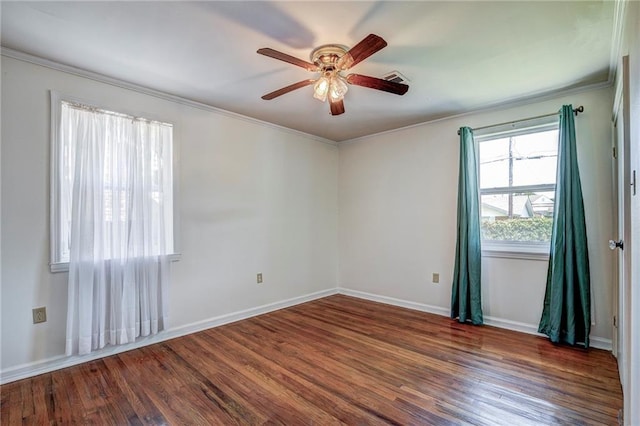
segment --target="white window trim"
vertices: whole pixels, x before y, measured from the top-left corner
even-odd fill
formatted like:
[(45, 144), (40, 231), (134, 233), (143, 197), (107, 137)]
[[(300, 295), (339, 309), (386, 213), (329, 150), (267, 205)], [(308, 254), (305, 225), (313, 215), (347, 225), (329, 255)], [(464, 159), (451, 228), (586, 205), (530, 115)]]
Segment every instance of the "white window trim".
[[(548, 261), (550, 253), (550, 242), (495, 241), (487, 240), (481, 240), (482, 257)], [(504, 137), (510, 137), (559, 129), (558, 116), (554, 115), (547, 117), (543, 117), (535, 119), (495, 126), (487, 127), (474, 133), (475, 139), (478, 144), (478, 150), (481, 143)], [(544, 191), (546, 185), (531, 185), (526, 187), (531, 190), (539, 189)], [(489, 189), (489, 193), (496, 189)]]
[(488, 127), (484, 127), (478, 131), (474, 131), (474, 138), (477, 143), (509, 136), (517, 136), (525, 134), (541, 132), (558, 129), (558, 115), (552, 115), (552, 116), (523, 121), (495, 126)]
[[(169, 120), (158, 118), (154, 114), (134, 112), (126, 108), (108, 106), (51, 90), (50, 95), (51, 124), (50, 131), (51, 148), (50, 167), (50, 261), (49, 266), (52, 273), (69, 271), (69, 262), (59, 262), (60, 256), (57, 244), (61, 236), (61, 232), (57, 218), (60, 205), (60, 192), (58, 176), (60, 172), (58, 159), (60, 146), (59, 137), (60, 133), (61, 101), (77, 103), (101, 109), (120, 112), (128, 115), (145, 118), (162, 122), (169, 122)], [(177, 126), (173, 124), (173, 130), (173, 241), (174, 254), (169, 255), (169, 261), (179, 261), (181, 257), (180, 249), (178, 205), (179, 195), (178, 188), (179, 164)]]
[(483, 257), (503, 258), (522, 259), (548, 261), (550, 253), (550, 243), (544, 242), (530, 242), (508, 241), (492, 241), (486, 240), (481, 243)]

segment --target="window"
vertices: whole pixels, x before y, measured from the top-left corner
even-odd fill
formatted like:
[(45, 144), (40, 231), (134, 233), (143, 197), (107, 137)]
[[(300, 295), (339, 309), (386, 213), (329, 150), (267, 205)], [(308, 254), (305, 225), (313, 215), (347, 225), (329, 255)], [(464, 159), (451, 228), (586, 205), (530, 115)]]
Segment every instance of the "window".
[(554, 122), (478, 136), (479, 141), (481, 225), (483, 247), (489, 251), (543, 253), (548, 253), (553, 220), (558, 144), (557, 122), (554, 118)]
[[(91, 199), (89, 204), (91, 229), (82, 228), (78, 235), (98, 241), (95, 248), (107, 259), (121, 257), (126, 250), (126, 256), (169, 255), (174, 254), (173, 212), (173, 125), (94, 107), (52, 92), (52, 138), (51, 271), (69, 270), (74, 198), (74, 184), (79, 179), (78, 167), (89, 167), (91, 171), (88, 178), (90, 182), (83, 182), (83, 197)], [(121, 237), (127, 234), (148, 234), (144, 243), (131, 248), (132, 237)]]

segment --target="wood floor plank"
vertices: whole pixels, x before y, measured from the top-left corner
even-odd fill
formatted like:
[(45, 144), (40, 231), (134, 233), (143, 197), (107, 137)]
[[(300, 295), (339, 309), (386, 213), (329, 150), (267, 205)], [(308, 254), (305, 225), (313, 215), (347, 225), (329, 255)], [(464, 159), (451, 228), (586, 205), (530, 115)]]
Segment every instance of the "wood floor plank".
[[(392, 359), (394, 351), (396, 356), (403, 358), (401, 363), (395, 366), (380, 368), (382, 363), (376, 362), (377, 367), (371, 376), (382, 377), (385, 384), (395, 381), (402, 380), (406, 381), (418, 373), (425, 373), (425, 371), (418, 372), (413, 370), (411, 366), (415, 366), (418, 361), (415, 357), (411, 357), (412, 353), (408, 351), (391, 347), (386, 347), (385, 344), (373, 340), (369, 342), (365, 341), (366, 345), (362, 345), (362, 338), (359, 339), (364, 352), (359, 355), (364, 358), (368, 355), (376, 359)], [(385, 368), (390, 371), (394, 370), (398, 372), (407, 372), (409, 376), (392, 378), (385, 374)], [(454, 382), (450, 381), (449, 386), (456, 388), (464, 388), (465, 384), (459, 379)], [(469, 404), (475, 404), (477, 399), (476, 395), (472, 395), (469, 399)], [(369, 368), (362, 368), (359, 373), (365, 375), (368, 373)], [(432, 377), (436, 374), (440, 374), (435, 370), (431, 370), (427, 374)], [(343, 336), (344, 339), (351, 333), (347, 332)], [(357, 365), (357, 358), (351, 360)], [(489, 424), (495, 424), (495, 420), (491, 420)], [(443, 363), (442, 367), (446, 368), (448, 366)], [(396, 391), (392, 388), (388, 390), (394, 392)], [(383, 352), (376, 354), (376, 350)], [(446, 387), (443, 391), (449, 390)]]
[(21, 388), (22, 402), (22, 412), (21, 417), (24, 419), (31, 419), (35, 411), (33, 401), (33, 397), (32, 386), (33, 378), (28, 378), (26, 386)]
[(167, 420), (168, 424), (207, 424), (207, 417), (212, 408), (210, 401), (197, 382), (185, 372), (180, 363), (175, 361), (171, 355), (166, 350), (164, 344), (160, 344), (154, 347), (145, 347), (140, 350), (145, 356), (144, 361), (137, 366), (140, 370), (142, 387), (149, 398)]
[(260, 372), (270, 381), (276, 381), (291, 391), (297, 393), (300, 397), (321, 407), (340, 421), (350, 424), (372, 424), (376, 418), (358, 409), (324, 387), (290, 370), (289, 356), (275, 354), (266, 350), (262, 347), (253, 348), (243, 343), (240, 337), (231, 338), (217, 333), (208, 333), (207, 339), (203, 341), (204, 344), (211, 345), (210, 350), (216, 347), (227, 347), (231, 349), (234, 356), (240, 358), (247, 368)]
[[(247, 339), (243, 333), (226, 335), (229, 340), (227, 344), (232, 345), (229, 341), (233, 340), (257, 353), (261, 351), (269, 354), (269, 358), (282, 366), (286, 366), (287, 370), (305, 382), (304, 386), (295, 390), (301, 393), (309, 400), (315, 400), (317, 405), (318, 400), (313, 398), (313, 395), (307, 395), (307, 392), (319, 392), (323, 394), (332, 394), (338, 401), (339, 407), (334, 404), (323, 406), (323, 409), (331, 412), (342, 421), (352, 422), (359, 424), (372, 424), (380, 421), (385, 415), (377, 411), (374, 407), (355, 402), (352, 395), (362, 390), (357, 386), (347, 385), (344, 380), (344, 376), (335, 375), (331, 372), (331, 368), (323, 358), (321, 369), (319, 364), (304, 358), (300, 353), (291, 351), (290, 344), (278, 344), (274, 347), (268, 347), (269, 340), (256, 340), (257, 335)], [(339, 383), (338, 388), (330, 383)], [(361, 393), (366, 393), (367, 389), (363, 389)], [(345, 410), (346, 406), (350, 406), (350, 410)]]
[(0, 387), (1, 405), (0, 424), (119, 424), (140, 425), (171, 424), (243, 425), (266, 424), (318, 424), (541, 425), (616, 425), (622, 398), (616, 362), (610, 353), (595, 349), (586, 350), (551, 344), (547, 339), (492, 327), (461, 324), (444, 317), (340, 295), (335, 295), (245, 320), (6, 385)]
[[(244, 339), (242, 343), (255, 349), (253, 350), (267, 349), (271, 353), (276, 353), (282, 349), (288, 368), (297, 374), (317, 384), (329, 387), (342, 398), (360, 409), (377, 418), (389, 421), (394, 418), (398, 418), (401, 424), (414, 423), (421, 419), (417, 413), (404, 413), (392, 404), (393, 395), (383, 382), (372, 380), (369, 375), (360, 373), (357, 369), (337, 358), (332, 351), (319, 350), (307, 344), (315, 340), (306, 337), (304, 333), (294, 333), (295, 339), (286, 340), (286, 345), (283, 349), (276, 346), (271, 347), (268, 345), (278, 339), (264, 339), (256, 334), (250, 339)], [(261, 321), (268, 321), (269, 328), (276, 330), (277, 325), (269, 318), (262, 318)], [(323, 354), (318, 360), (313, 354)], [(370, 363), (359, 363), (365, 368)], [(288, 333), (278, 333), (279, 336), (284, 336)], [(307, 329), (306, 333), (311, 333), (311, 329)]]
[(128, 424), (163, 424), (166, 420), (161, 415), (153, 403), (148, 398), (142, 389), (136, 392), (137, 386), (140, 382), (140, 377), (131, 373), (130, 367), (119, 357), (108, 357), (104, 359), (105, 367), (105, 374), (110, 385), (120, 393), (121, 399), (125, 400), (130, 404), (132, 412), (128, 416)]
[[(22, 386), (13, 384), (4, 387), (0, 390), (0, 394), (2, 398), (2, 403), (0, 415), (0, 419), (4, 422), (8, 421), (8, 424), (19, 424), (22, 420)], [(7, 388), (5, 392), (5, 387)]]
[[(308, 422), (314, 424), (333, 424), (338, 423), (334, 417), (305, 400), (296, 393), (274, 380), (260, 368), (253, 368), (244, 358), (241, 350), (225, 351), (216, 351), (214, 347), (201, 346), (209, 353), (215, 353), (214, 362), (228, 369), (228, 373), (222, 376), (233, 376), (233, 384), (229, 388), (235, 389), (238, 395), (243, 400), (242, 404), (266, 419), (270, 418), (277, 422), (287, 422), (301, 423)], [(196, 343), (202, 345), (204, 339), (199, 339)], [(282, 418), (280, 413), (286, 413), (286, 418)], [(177, 352), (182, 350), (181, 346), (176, 348)], [(277, 398), (270, 398), (270, 395), (277, 395)], [(271, 413), (276, 412), (275, 418)]]
[(239, 373), (226, 363), (220, 354), (227, 349), (222, 347), (207, 351), (198, 345), (197, 336), (193, 336), (194, 338), (184, 342), (169, 342), (168, 346), (175, 354), (184, 360), (185, 368), (189, 368), (196, 379), (200, 380), (200, 389), (205, 397), (232, 422), (239, 423), (261, 424), (267, 421), (268, 417), (257, 411), (250, 396), (252, 391), (251, 384), (239, 377)]
[(49, 377), (51, 385), (50, 394), (52, 406), (52, 412), (50, 418), (50, 424), (71, 424), (72, 420), (71, 416), (72, 410), (70, 403), (68, 393), (61, 380), (67, 375), (55, 373), (48, 375), (43, 375), (43, 377)]

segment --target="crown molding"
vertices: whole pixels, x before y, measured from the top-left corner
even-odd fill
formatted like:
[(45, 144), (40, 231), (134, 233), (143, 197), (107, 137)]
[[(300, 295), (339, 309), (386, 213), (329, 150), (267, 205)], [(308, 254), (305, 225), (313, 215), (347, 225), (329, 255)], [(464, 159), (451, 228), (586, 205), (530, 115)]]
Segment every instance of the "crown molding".
[(296, 130), (222, 109), (203, 103), (168, 93), (160, 91), (122, 80), (54, 61), (13, 49), (2, 47), (0, 51), (0, 55), (25, 62), (30, 63), (102, 83), (129, 90), (168, 101), (226, 116), (232, 118), (275, 129), (316, 141), (330, 145), (337, 146), (338, 142), (325, 138)]
[(352, 143), (368, 139), (375, 136), (380, 136), (445, 121), (449, 120), (487, 112), (499, 111), (546, 101), (558, 98), (596, 90), (611, 87), (613, 82), (606, 80), (606, 81), (565, 89), (560, 89), (548, 91), (543, 93), (520, 98), (509, 101), (500, 102), (475, 109), (449, 115), (402, 127), (338, 142), (338, 146)]

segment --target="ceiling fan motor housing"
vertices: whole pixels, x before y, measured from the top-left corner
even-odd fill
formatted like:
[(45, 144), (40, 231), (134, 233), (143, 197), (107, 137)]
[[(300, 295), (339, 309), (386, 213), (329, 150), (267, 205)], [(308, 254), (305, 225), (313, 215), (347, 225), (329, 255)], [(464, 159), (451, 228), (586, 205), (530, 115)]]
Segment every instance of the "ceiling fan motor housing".
[(323, 71), (331, 71), (336, 68), (337, 61), (349, 50), (346, 46), (335, 44), (327, 44), (318, 47), (311, 52), (310, 57), (311, 61), (319, 67)]

